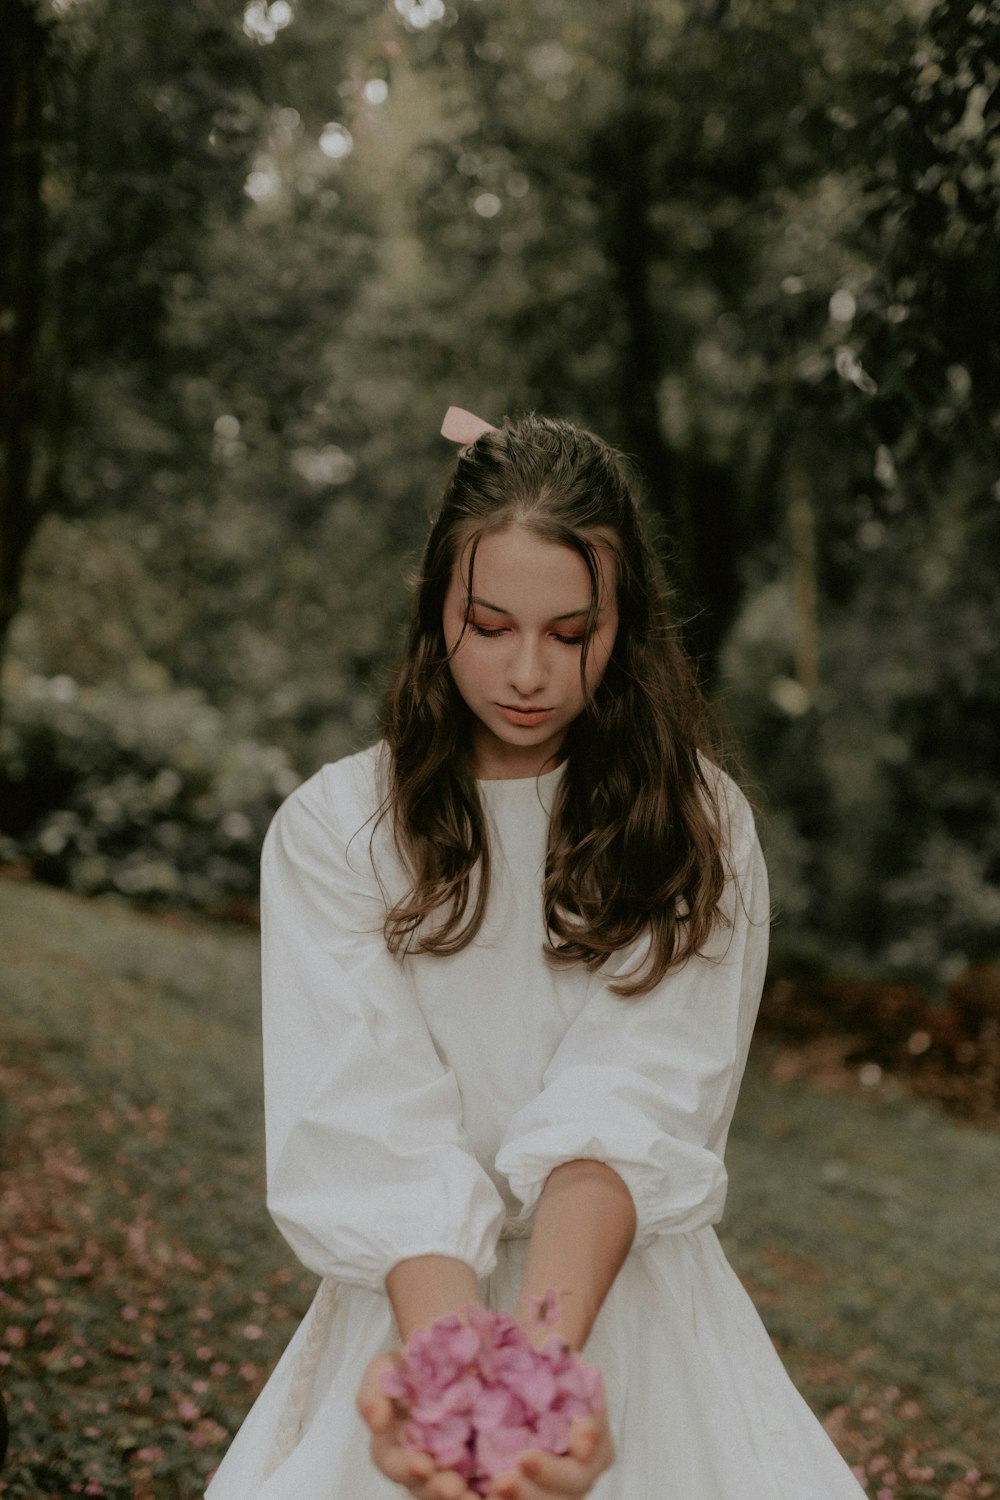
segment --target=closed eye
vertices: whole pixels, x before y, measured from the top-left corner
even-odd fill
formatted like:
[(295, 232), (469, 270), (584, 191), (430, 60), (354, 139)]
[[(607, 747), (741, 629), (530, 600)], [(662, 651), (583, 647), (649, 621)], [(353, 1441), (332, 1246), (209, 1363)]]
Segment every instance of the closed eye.
[[(468, 627), (474, 635), (484, 638), (496, 638), (506, 633), (507, 627), (502, 627), (490, 629), (482, 626), (471, 620), (468, 623)], [(569, 646), (581, 646), (585, 638), (583, 633), (571, 635), (567, 634), (555, 633), (553, 638), (559, 642)]]

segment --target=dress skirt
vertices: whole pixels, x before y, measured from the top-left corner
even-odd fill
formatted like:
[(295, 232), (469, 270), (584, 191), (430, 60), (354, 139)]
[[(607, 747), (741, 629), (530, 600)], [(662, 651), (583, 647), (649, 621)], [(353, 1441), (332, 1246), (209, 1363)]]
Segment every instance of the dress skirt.
[[(603, 1369), (617, 1460), (590, 1491), (594, 1500), (861, 1500), (863, 1491), (789, 1378), (756, 1311), (710, 1227), (694, 1233), (663, 1236), (628, 1256), (600, 1313), (583, 1355)], [(380, 1293), (323, 1282), (307, 1315), (236, 1438), (207, 1493), (209, 1500), (399, 1500), (404, 1491), (384, 1478), (370, 1463), (367, 1432), (354, 1401), (366, 1366), (376, 1354), (397, 1347), (398, 1337), (388, 1299)], [(501, 1240), (496, 1270), (482, 1289), (485, 1304), (512, 1312), (519, 1292), (526, 1239)]]

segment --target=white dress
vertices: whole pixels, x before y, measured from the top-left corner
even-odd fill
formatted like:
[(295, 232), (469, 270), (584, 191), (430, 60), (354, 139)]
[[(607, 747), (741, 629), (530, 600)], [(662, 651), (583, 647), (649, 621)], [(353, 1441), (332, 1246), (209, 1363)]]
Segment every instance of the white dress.
[(644, 998), (620, 999), (605, 988), (614, 972), (635, 963), (636, 947), (598, 974), (549, 968), (544, 959), (540, 888), (550, 802), (563, 768), (535, 779), (479, 783), (492, 827), (495, 873), (485, 925), (474, 943), (453, 957), (391, 958), (381, 937), (385, 904), (406, 889), (387, 824), (370, 821), (380, 801), (381, 752), (377, 747), (324, 768), (288, 798), (272, 825), (264, 850), (262, 896), (266, 1129), (269, 1209), (297, 1256), (324, 1279), (313, 1303), (207, 1490), (209, 1500), (397, 1500), (405, 1493), (374, 1470), (354, 1397), (368, 1361), (399, 1342), (383, 1279), (397, 1260), (431, 1252), (456, 1257), (475, 1267), (485, 1303), (514, 1310), (533, 1207), (549, 1172), (561, 1162), (587, 1157), (611, 1164), (632, 1190), (638, 1217), (637, 1237), (597, 1319), (584, 1356), (603, 1367), (618, 1459), (591, 1491), (594, 1500), (858, 1500), (864, 1493), (791, 1382), (714, 1233), (727, 1193), (723, 1153), (764, 978), (768, 911), (766, 874), (747, 803), (731, 781), (718, 781), (730, 832), (729, 930), (719, 930), (710, 955), (689, 961)]

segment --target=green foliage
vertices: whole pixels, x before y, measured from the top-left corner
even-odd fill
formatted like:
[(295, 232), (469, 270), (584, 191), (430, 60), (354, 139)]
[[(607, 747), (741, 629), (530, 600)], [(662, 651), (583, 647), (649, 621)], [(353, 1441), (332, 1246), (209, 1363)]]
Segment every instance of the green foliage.
[(768, 808), (782, 948), (939, 979), (990, 947), (1000, 883), (998, 816), (988, 777), (1000, 751), (990, 669), (996, 535), (995, 390), (1000, 341), (991, 252), (1000, 203), (997, 7), (823, 0), (804, 14), (785, 0), (647, 0), (625, 7), (552, 0), (528, 10), (488, 0), (444, 6), (298, 3), (292, 10), (195, 4), (181, 13), (86, 0), (51, 15), (67, 98), (86, 108), (86, 130), (53, 129), (48, 170), (53, 295), (73, 333), (73, 423), (52, 442), (69, 512), (41, 532), (12, 642), (11, 693), (31, 675), (205, 694), (237, 737), (281, 745), (300, 773), (369, 739), (406, 604), (400, 585), (449, 455), (435, 434), (452, 400), (493, 417), (532, 405), (566, 414), (624, 444), (644, 469), (694, 647), (738, 732)]
[(878, 424), (884, 441), (899, 449), (897, 461), (909, 487), (928, 502), (942, 474), (954, 473), (971, 450), (988, 471), (998, 434), (992, 389), (1000, 356), (1000, 327), (992, 266), (1000, 177), (995, 148), (1000, 118), (1000, 13), (994, 3), (957, 7), (939, 3), (930, 8), (923, 27), (908, 30), (870, 71), (861, 73), (852, 115), (844, 120), (845, 151), (866, 171), (865, 210), (855, 239), (870, 268), (859, 294), (856, 332), (865, 364), (879, 373)]
[(59, 351), (75, 372), (105, 360), (139, 364), (155, 379), (162, 352), (160, 337), (174, 276), (189, 272), (197, 262), (209, 217), (236, 210), (259, 116), (256, 57), (238, 30), (239, 0), (197, 0), (180, 8), (123, 0), (80, 0), (48, 16), (48, 144), (45, 191), (48, 209), (52, 286), (49, 307), (58, 317)]
[(3, 730), (4, 777), (0, 789), (5, 835), (0, 852), (7, 860), (26, 860), (40, 877), (89, 895), (110, 890), (149, 903), (221, 906), (231, 895), (254, 896), (260, 845), (272, 812), (299, 780), (280, 749), (234, 738), (222, 715), (192, 689), (138, 696), (107, 687), (79, 692), (70, 678), (29, 679), (24, 695), (13, 700)]

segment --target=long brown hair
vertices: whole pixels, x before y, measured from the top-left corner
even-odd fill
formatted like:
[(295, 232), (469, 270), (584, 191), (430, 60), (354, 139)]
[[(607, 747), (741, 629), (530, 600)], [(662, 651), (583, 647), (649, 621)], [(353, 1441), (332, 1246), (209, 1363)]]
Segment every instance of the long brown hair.
[(419, 569), (414, 612), (401, 664), (387, 698), (384, 729), (390, 755), (388, 793), (383, 815), (391, 815), (396, 846), (412, 879), (411, 889), (385, 916), (385, 937), (391, 953), (453, 954), (473, 940), (484, 918), (491, 877), (489, 837), (473, 769), (471, 714), (453, 683), (441, 620), (446, 592), (463, 549), (472, 541), (466, 588), (471, 599), (475, 546), (480, 536), (516, 525), (577, 551), (589, 567), (592, 595), (581, 673), (597, 615), (597, 544), (609, 546), (616, 569), (618, 628), (613, 650), (600, 683), (565, 738), (567, 764), (552, 807), (542, 896), (550, 963), (595, 968), (645, 934), (651, 939), (642, 959), (612, 987), (623, 996), (648, 992), (672, 968), (703, 948), (718, 921), (725, 877), (719, 803), (712, 786), (707, 708), (677, 637), (663, 573), (640, 519), (634, 481), (622, 456), (596, 436), (564, 422), (532, 415), (503, 425), (462, 450), (445, 487)]

